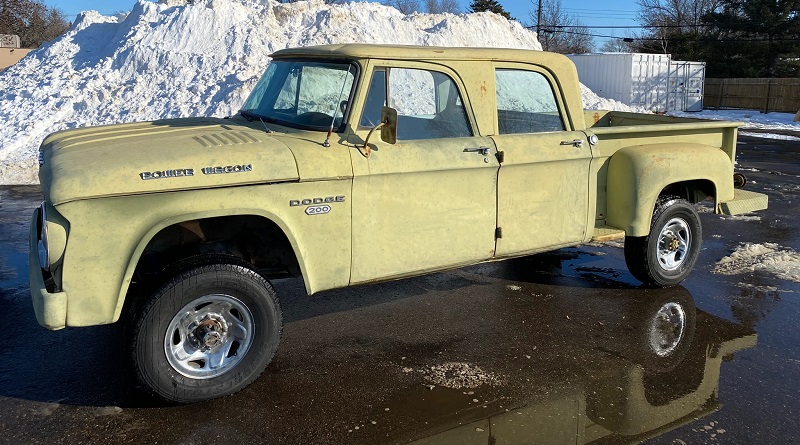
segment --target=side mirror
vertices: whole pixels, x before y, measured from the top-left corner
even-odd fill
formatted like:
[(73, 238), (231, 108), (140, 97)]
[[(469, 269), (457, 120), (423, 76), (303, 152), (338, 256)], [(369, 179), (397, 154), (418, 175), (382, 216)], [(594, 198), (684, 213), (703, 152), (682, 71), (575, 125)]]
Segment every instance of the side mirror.
[(397, 127), (397, 111), (392, 108), (384, 106), (381, 111), (381, 122), (370, 130), (362, 147), (356, 146), (364, 157), (368, 158), (371, 154), (372, 150), (369, 144), (369, 140), (374, 132), (379, 129), (381, 130), (381, 140), (392, 145), (396, 143)]
[(381, 128), (381, 140), (390, 144), (395, 144), (397, 140), (397, 121), (398, 119), (397, 110), (393, 108), (384, 106), (381, 111), (381, 122), (383, 125)]

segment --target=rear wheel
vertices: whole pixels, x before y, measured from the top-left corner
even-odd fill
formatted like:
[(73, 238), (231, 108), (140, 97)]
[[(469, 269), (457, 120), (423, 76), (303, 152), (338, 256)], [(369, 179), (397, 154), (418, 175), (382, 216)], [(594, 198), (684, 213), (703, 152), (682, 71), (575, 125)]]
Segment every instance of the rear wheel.
[(239, 391), (254, 381), (272, 360), (279, 341), (282, 323), (281, 311), (272, 286), (256, 272), (240, 265), (224, 264), (212, 264), (191, 269), (175, 276), (153, 294), (136, 314), (130, 340), (131, 353), (138, 379), (159, 398), (176, 403), (190, 403), (228, 395)]
[(634, 277), (646, 284), (661, 287), (678, 284), (686, 278), (695, 264), (700, 248), (702, 233), (699, 217), (693, 205), (683, 199), (673, 196), (661, 196), (657, 201), (653, 215), (649, 235), (642, 237), (625, 237), (625, 257), (627, 266)]

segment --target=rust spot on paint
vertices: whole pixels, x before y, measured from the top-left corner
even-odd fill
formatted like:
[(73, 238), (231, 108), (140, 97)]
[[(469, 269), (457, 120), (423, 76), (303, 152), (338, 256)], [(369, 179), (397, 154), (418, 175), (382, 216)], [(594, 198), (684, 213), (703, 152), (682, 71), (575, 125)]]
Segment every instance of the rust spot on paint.
[(481, 82), (480, 90), (480, 94), (482, 97), (486, 95), (487, 91), (486, 82), (484, 81)]
[(595, 112), (593, 116), (594, 121), (595, 125), (600, 119), (600, 117), (599, 113)]

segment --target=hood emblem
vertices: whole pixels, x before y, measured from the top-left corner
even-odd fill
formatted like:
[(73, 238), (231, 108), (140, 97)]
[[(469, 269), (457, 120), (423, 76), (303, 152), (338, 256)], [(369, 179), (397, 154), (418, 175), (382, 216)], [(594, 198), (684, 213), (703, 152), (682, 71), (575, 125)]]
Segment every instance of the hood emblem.
[(183, 168), (181, 169), (173, 169), (157, 171), (147, 172), (141, 172), (139, 175), (142, 180), (160, 179), (167, 178), (177, 177), (194, 176), (194, 169), (188, 168)]
[[(145, 180), (158, 179), (180, 177), (195, 176), (195, 169), (191, 168), (182, 168), (180, 169), (170, 169), (139, 173), (140, 179)], [(253, 170), (252, 164), (240, 164), (242, 165), (214, 166), (204, 167), (199, 170), (205, 175), (222, 174), (237, 173), (252, 172)]]
[(238, 173), (247, 172), (251, 172), (253, 169), (251, 164), (245, 164), (243, 165), (221, 166), (209, 167), (205, 167), (201, 169), (203, 173), (207, 175), (214, 174)]

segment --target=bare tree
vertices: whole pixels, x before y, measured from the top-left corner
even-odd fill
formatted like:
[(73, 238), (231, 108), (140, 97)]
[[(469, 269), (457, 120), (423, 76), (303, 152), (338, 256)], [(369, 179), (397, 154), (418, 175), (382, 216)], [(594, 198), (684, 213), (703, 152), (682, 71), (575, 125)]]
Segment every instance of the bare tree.
[(383, 3), (388, 6), (392, 6), (404, 14), (409, 14), (420, 11), (420, 5), (418, 0), (388, 0)]
[(703, 31), (703, 17), (719, 9), (721, 5), (721, 0), (637, 0), (639, 7), (639, 20), (646, 30), (642, 37), (647, 38), (638, 45), (641, 50), (656, 51), (667, 53), (673, 52), (676, 41), (684, 41), (688, 38), (697, 38)]
[(621, 38), (611, 38), (604, 43), (600, 48), (600, 52), (618, 52), (625, 53), (634, 51), (632, 47), (630, 42), (626, 42)]
[(46, 7), (40, 0), (0, 0), (0, 34), (14, 34), (20, 37), (22, 48), (36, 48), (46, 41), (52, 40), (62, 34), (69, 28), (70, 24), (59, 9)]
[[(561, 53), (584, 53), (592, 51), (594, 44), (588, 28), (575, 17), (562, 9), (561, 0), (544, 0), (542, 6), (542, 22), (537, 25), (540, 32), (538, 38), (544, 50)], [(529, 15), (535, 23), (538, 15), (533, 10)]]
[(424, 3), (426, 12), (433, 14), (446, 13), (450, 13), (457, 14), (461, 12), (461, 8), (457, 0), (425, 0)]
[(637, 0), (639, 7), (639, 19), (643, 26), (667, 26), (685, 32), (695, 31), (702, 23), (703, 16), (718, 9), (721, 5), (721, 0)]

